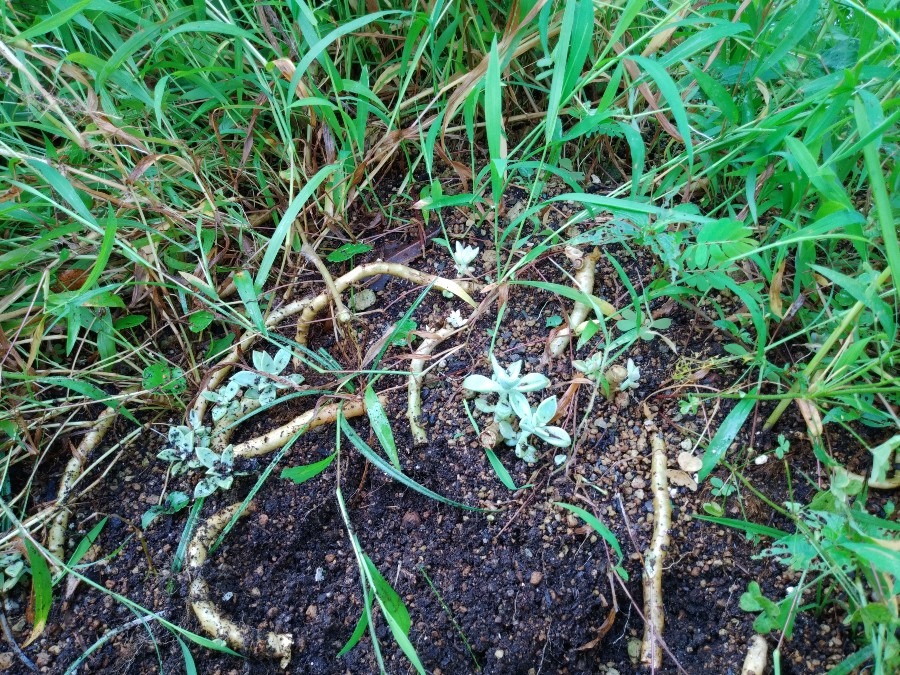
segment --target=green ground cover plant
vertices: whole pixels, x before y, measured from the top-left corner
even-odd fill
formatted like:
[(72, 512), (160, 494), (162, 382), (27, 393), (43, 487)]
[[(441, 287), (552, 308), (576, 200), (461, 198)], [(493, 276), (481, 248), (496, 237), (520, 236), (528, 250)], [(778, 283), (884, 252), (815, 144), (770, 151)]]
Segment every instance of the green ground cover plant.
[[(30, 584), (35, 608), (30, 642), (42, 632), (64, 573), (92, 585), (80, 556), (67, 556), (51, 533), (65, 530), (68, 505), (101, 478), (108, 463), (152, 433), (169, 442), (159, 457), (177, 473), (198, 470), (205, 475), (192, 496), (172, 491), (152, 517), (173, 517), (194, 497), (178, 560), (207, 516), (203, 499), (231, 488), (236, 458), (276, 454), (222, 531), (227, 534), (298, 435), (317, 424), (336, 423), (336, 436), (401, 485), (425, 490), (405, 474), (376, 385), (381, 377), (410, 375), (411, 392), (431, 348), (467, 325), (477, 293), (518, 285), (552, 292), (573, 306), (548, 335), (554, 358), (569, 359), (606, 397), (635, 388), (642, 375), (627, 352), (638, 340), (667, 339), (668, 319), (652, 317), (653, 304), (669, 299), (703, 315), (727, 338), (719, 367), (740, 373), (717, 391), (685, 390), (685, 414), (712, 398), (736, 403), (697, 444), (705, 451), (699, 475), (717, 499), (708, 517), (766, 542), (763, 554), (804, 575), (791, 596), (770, 599), (751, 581), (740, 606), (758, 615), (756, 629), (789, 639), (796, 614), (836, 603), (855, 630), (858, 650), (835, 672), (895, 672), (900, 665), (895, 495), (900, 442), (898, 168), (900, 17), (896, 1), (781, 0), (726, 3), (566, 0), (388, 2), (47, 0), (0, 6), (0, 259), (0, 597)], [(339, 298), (352, 283), (379, 274), (392, 274), (455, 297), (454, 318), (423, 338), (410, 318), (425, 292), (366, 365), (349, 373), (333, 355), (275, 330), (291, 315), (306, 329), (333, 300), (338, 331), (362, 309)], [(445, 279), (392, 263), (360, 263), (344, 278), (332, 279), (327, 266), (366, 256), (379, 239), (357, 229), (360, 213), (379, 218), (383, 231), (411, 225), (400, 204), (413, 205), (448, 246), (438, 253), (459, 278)], [(339, 484), (335, 490), (359, 566), (365, 611), (347, 647), (369, 633), (377, 651), (375, 607), (414, 668), (424, 671), (412, 645), (407, 608), (355, 537)], [(812, 451), (826, 475), (810, 504), (776, 499), (743, 477), (753, 459), (771, 452), (790, 478), (792, 456)], [(557, 413), (555, 396), (533, 409), (522, 395), (498, 419), (522, 458), (543, 461), (528, 435), (563, 448), (579, 437), (549, 423)], [(257, 412), (312, 395), (329, 398), (267, 445), (230, 444), (231, 434)], [(758, 413), (767, 431), (795, 414), (809, 443), (728, 451)], [(492, 269), (444, 227), (446, 214), (462, 207), (490, 234)], [(568, 245), (584, 264), (564, 285), (522, 278), (531, 263)], [(792, 531), (722, 515), (750, 492), (768, 503)], [(593, 294), (593, 270), (601, 256), (616, 268), (629, 297), (621, 307)], [(189, 672), (195, 667), (187, 643), (229, 650), (115, 595), (145, 622), (159, 622), (177, 636)], [(313, 266), (327, 292), (307, 304), (291, 294), (291, 274), (301, 262)], [(866, 472), (850, 470), (830, 449), (829, 434), (839, 434), (870, 455)], [(653, 255), (654, 282), (636, 288), (622, 262), (636, 249)], [(50, 457), (74, 431), (84, 436), (61, 477)], [(378, 370), (386, 349), (413, 351), (409, 372)], [(117, 419), (129, 428), (111, 449), (90, 430)], [(346, 420), (366, 415), (381, 447), (374, 450)], [(504, 485), (514, 485), (501, 462), (514, 460), (499, 448), (490, 459)], [(577, 204), (577, 213), (556, 223), (543, 216), (561, 204)], [(527, 194), (513, 214), (499, 207), (513, 187)], [(472, 389), (498, 392), (499, 380), (473, 374)], [(35, 489), (60, 483), (52, 504), (43, 504)], [(378, 188), (387, 175), (398, 179), (392, 196)], [(588, 187), (599, 174), (609, 178), (601, 192)], [(603, 224), (571, 231), (601, 215)]]

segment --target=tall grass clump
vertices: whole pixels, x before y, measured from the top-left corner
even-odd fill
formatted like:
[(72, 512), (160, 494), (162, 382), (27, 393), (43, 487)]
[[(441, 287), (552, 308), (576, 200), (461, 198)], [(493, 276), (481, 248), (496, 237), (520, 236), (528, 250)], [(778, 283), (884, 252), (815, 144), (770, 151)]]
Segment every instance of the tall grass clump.
[[(888, 519), (891, 490), (897, 488), (898, 314), (898, 19), (893, 4), (796, 0), (723, 4), (567, 1), (302, 2), (53, 0), (3, 5), (0, 24), (0, 495), (4, 505), (0, 553), (30, 552), (34, 587), (44, 549), (36, 547), (72, 496), (102, 477), (102, 462), (82, 461), (52, 507), (38, 507), (33, 484), (59, 480), (46, 469), (64, 438), (83, 435), (110, 410), (128, 427), (120, 437), (137, 438), (139, 425), (185, 415), (218, 362), (243, 334), (289, 346), (319, 373), (333, 373), (333, 392), (349, 392), (339, 364), (274, 335), (266, 317), (294, 298), (293, 273), (303, 261), (410, 225), (404, 208), (415, 204), (427, 222), (442, 225), (445, 211), (461, 207), (490, 232), (498, 256), (495, 283), (511, 283), (525, 266), (560, 244), (643, 246), (656, 256), (655, 280), (632, 299), (636, 310), (666, 296), (700, 312), (726, 336), (726, 361), (742, 373), (721, 396), (741, 400), (707, 448), (701, 478), (719, 469), (746, 418), (763, 415), (762, 428), (778, 430), (786, 410), (797, 411), (813, 454), (828, 473), (829, 485), (812, 504), (777, 505), (798, 531), (821, 544), (824, 521), (839, 533), (804, 557), (803, 574), (813, 568), (856, 631), (861, 649), (845, 662), (844, 671), (870, 663), (878, 673), (898, 667), (895, 528)], [(373, 604), (392, 599), (392, 590), (353, 537), (370, 622)], [(618, 310), (595, 306), (580, 343), (608, 355), (621, 348), (604, 322)], [(843, 466), (828, 449), (837, 436), (866, 458), (866, 474)], [(790, 601), (758, 628), (787, 633), (798, 602)], [(526, 202), (508, 219), (500, 204), (512, 185), (527, 190)], [(558, 224), (545, 216), (562, 200), (582, 205), (580, 214)], [(586, 188), (595, 174), (613, 186), (599, 193)], [(402, 630), (394, 632), (412, 662), (421, 668)], [(588, 226), (573, 240), (568, 227), (603, 215)], [(368, 373), (356, 373), (356, 391), (366, 391)], [(398, 179), (390, 197), (380, 188), (388, 177)], [(408, 617), (386, 619), (408, 630)]]

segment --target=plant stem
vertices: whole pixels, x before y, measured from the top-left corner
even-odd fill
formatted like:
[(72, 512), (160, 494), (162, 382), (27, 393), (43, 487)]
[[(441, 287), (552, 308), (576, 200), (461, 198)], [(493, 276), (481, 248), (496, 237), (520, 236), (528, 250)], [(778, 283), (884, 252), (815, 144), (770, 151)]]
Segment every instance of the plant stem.
[[(821, 363), (827, 356), (832, 348), (841, 337), (854, 323), (866, 306), (862, 301), (857, 301), (845, 314), (841, 322), (832, 332), (827, 339), (804, 369), (800, 377), (796, 379), (788, 393), (788, 397), (784, 398), (766, 420), (763, 429), (768, 431), (776, 424), (792, 400), (799, 391), (803, 380), (809, 381)], [(891, 276), (891, 268), (885, 268), (874, 282), (869, 286), (869, 293), (877, 292), (878, 288)]]

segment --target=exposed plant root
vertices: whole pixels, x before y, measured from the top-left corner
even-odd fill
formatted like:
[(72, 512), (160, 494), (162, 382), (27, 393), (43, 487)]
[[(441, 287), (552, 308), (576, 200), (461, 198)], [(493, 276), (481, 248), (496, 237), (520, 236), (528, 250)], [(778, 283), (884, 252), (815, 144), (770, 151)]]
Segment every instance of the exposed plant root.
[(894, 490), (900, 488), (900, 473), (883, 481), (876, 481), (851, 471), (846, 471), (846, 474), (850, 479), (857, 480), (864, 483), (870, 488), (881, 490)]
[[(193, 409), (197, 414), (198, 419), (202, 420), (205, 415), (209, 402), (203, 396), (204, 391), (215, 391), (224, 381), (231, 371), (231, 367), (237, 363), (242, 353), (246, 353), (258, 338), (260, 335), (256, 330), (252, 329), (246, 331), (231, 349), (228, 354), (219, 361), (215, 370), (198, 393), (193, 405)], [(277, 327), (282, 321), (303, 311), (309, 305), (310, 299), (302, 299), (290, 303), (272, 312), (265, 322), (265, 328), (270, 329)]]
[(767, 662), (768, 645), (764, 637), (760, 635), (755, 635), (751, 640), (748, 649), (741, 671), (741, 675), (763, 675)]
[(14, 634), (6, 616), (4, 606), (3, 598), (0, 596), (0, 626), (7, 642), (21, 663), (32, 672), (40, 672), (33, 662), (26, 656), (17, 642)]
[(425, 357), (431, 355), (435, 347), (456, 332), (456, 328), (448, 327), (437, 331), (434, 338), (425, 338), (414, 353), (414, 357), (410, 364), (410, 376), (408, 382), (408, 401), (407, 414), (414, 445), (422, 445), (427, 444), (428, 440), (427, 432), (421, 424), (421, 388), (423, 377), (422, 373), (426, 359), (417, 357)]
[(667, 467), (666, 446), (662, 436), (656, 435), (651, 440), (652, 455), (651, 466), (651, 487), (653, 495), (654, 525), (652, 537), (649, 548), (644, 557), (643, 583), (645, 628), (641, 648), (641, 662), (655, 670), (661, 668), (663, 652), (661, 639), (664, 627), (664, 607), (662, 593), (662, 576), (665, 558), (670, 539), (669, 534), (672, 518), (672, 508), (668, 490), (666, 471)]
[(117, 416), (117, 410), (106, 406), (96, 420), (91, 431), (87, 433), (72, 453), (72, 457), (67, 463), (61, 478), (57, 495), (56, 506), (59, 511), (52, 521), (47, 537), (47, 548), (52, 555), (60, 559), (64, 559), (65, 547), (65, 534), (70, 515), (65, 503), (71, 491), (73, 485), (80, 475), (87, 458), (100, 443), (113, 424)]
[(479, 438), (481, 445), (486, 449), (493, 449), (499, 445), (503, 439), (502, 434), (501, 436), (499, 423), (495, 421), (490, 424), (481, 431)]
[[(334, 281), (334, 289), (340, 294), (352, 285), (366, 278), (384, 274), (394, 276), (422, 286), (432, 284), (438, 290), (451, 292), (475, 308), (477, 305), (467, 292), (467, 288), (459, 282), (425, 273), (397, 263), (375, 262), (357, 267)], [(300, 345), (306, 345), (311, 324), (318, 314), (328, 305), (332, 298), (332, 292), (326, 291), (315, 297), (304, 310), (298, 322), (296, 340)]]
[[(208, 549), (243, 503), (238, 502), (215, 513), (198, 528), (188, 547), (186, 558), (187, 567), (195, 576), (190, 586), (189, 597), (193, 609), (203, 629), (215, 639), (222, 639), (232, 649), (258, 657), (280, 659), (280, 667), (285, 669), (290, 661), (293, 642), (293, 634), (285, 633), (262, 632), (249, 626), (239, 624), (224, 616), (210, 598), (209, 586), (202, 577), (202, 568), (208, 557)], [(242, 516), (256, 508), (252, 501)]]
[[(365, 402), (361, 399), (352, 400), (329, 404), (303, 413), (284, 425), (257, 437), (233, 446), (234, 457), (255, 457), (269, 453), (283, 446), (292, 436), (305, 427), (311, 429), (336, 421), (339, 406), (343, 405), (343, 416), (348, 419), (360, 416), (366, 412)], [(380, 394), (379, 399), (383, 406), (387, 404), (387, 398), (384, 394)]]
[(333, 298), (337, 310), (336, 315), (337, 321), (341, 324), (349, 322), (352, 316), (350, 312), (342, 302), (340, 297), (340, 293), (336, 287), (332, 276), (316, 252), (314, 248), (305, 243), (301, 246), (301, 254), (308, 260), (312, 262), (322, 277), (328, 292)]
[(210, 437), (210, 444), (212, 449), (220, 454), (228, 444), (236, 429), (235, 423), (243, 417), (261, 406), (259, 399), (254, 399), (243, 397), (236, 412), (232, 414), (226, 415), (214, 424)]
[[(568, 326), (558, 331), (548, 344), (546, 356), (548, 360), (562, 355), (569, 343), (573, 330), (587, 319), (591, 310), (587, 304), (580, 302), (575, 302), (572, 310), (569, 315)], [(585, 294), (590, 295), (593, 290), (597, 263), (601, 256), (600, 250), (596, 247), (591, 253), (581, 258), (579, 267), (575, 275), (575, 288)]]

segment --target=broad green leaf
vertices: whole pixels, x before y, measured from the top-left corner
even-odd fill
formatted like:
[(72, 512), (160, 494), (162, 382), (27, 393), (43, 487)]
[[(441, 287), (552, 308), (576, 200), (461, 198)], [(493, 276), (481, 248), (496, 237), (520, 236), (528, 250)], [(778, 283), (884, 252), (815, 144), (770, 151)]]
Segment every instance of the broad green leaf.
[(239, 270), (233, 277), (235, 286), (247, 312), (249, 318), (257, 329), (264, 332), (265, 328), (264, 320), (261, 313), (258, 300), (259, 294), (249, 274), (246, 270)]
[(841, 540), (840, 546), (851, 551), (862, 561), (867, 565), (870, 565), (881, 572), (891, 575), (895, 580), (900, 578), (900, 557), (897, 552), (875, 543)]
[(364, 243), (348, 243), (341, 246), (337, 249), (331, 252), (327, 257), (327, 261), (334, 263), (344, 262), (357, 255), (360, 255), (371, 251), (373, 247)]
[(81, 0), (70, 5), (61, 11), (52, 13), (47, 17), (37, 23), (33, 26), (16, 35), (16, 40), (28, 41), (52, 31), (66, 24), (73, 18), (79, 14), (87, 7), (92, 4), (95, 0)]
[(506, 488), (513, 491), (529, 487), (529, 485), (522, 486), (521, 488), (517, 487), (511, 476), (492, 448), (484, 448), (488, 459), (499, 479)]
[(186, 675), (197, 675), (196, 665), (192, 655), (186, 643), (177, 635), (175, 635), (177, 641), (180, 647), (185, 669)]
[(628, 57), (642, 67), (649, 76), (653, 79), (664, 99), (668, 103), (677, 128), (683, 140), (687, 157), (687, 166), (691, 167), (693, 163), (693, 144), (691, 138), (691, 130), (686, 111), (676, 84), (666, 70), (655, 61), (649, 58), (635, 55)]
[(377, 567), (367, 554), (363, 553), (368, 573), (371, 579), (376, 596), (386, 614), (391, 616), (402, 630), (403, 634), (408, 635), (411, 625), (411, 621), (406, 607), (401, 598), (380, 573)]
[(78, 544), (75, 550), (68, 561), (68, 566), (72, 567), (76, 566), (94, 543), (108, 521), (108, 516), (105, 516), (84, 536)]
[(327, 458), (311, 464), (287, 468), (283, 469), (280, 475), (281, 479), (287, 479), (292, 481), (296, 484), (301, 484), (313, 478), (323, 472), (333, 462), (338, 453), (334, 453)]
[(200, 333), (211, 324), (214, 318), (213, 313), (203, 310), (192, 313), (188, 318), (189, 326), (192, 333)]
[(36, 546), (30, 540), (25, 539), (25, 544), (30, 564), (33, 585), (34, 603), (34, 613), (33, 628), (31, 634), (22, 646), (26, 647), (41, 635), (45, 628), (52, 604), (52, 584), (51, 575), (46, 560)]
[[(368, 611), (363, 611), (350, 637), (335, 657), (341, 658), (356, 646), (363, 636), (368, 626)], [(369, 611), (371, 608), (371, 595), (368, 599)]]

